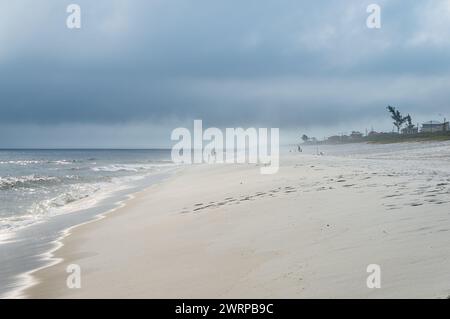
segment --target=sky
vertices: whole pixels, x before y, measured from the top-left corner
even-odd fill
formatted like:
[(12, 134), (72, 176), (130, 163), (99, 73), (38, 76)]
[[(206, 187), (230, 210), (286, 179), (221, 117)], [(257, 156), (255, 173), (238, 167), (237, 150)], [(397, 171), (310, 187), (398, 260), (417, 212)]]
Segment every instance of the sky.
[[(398, 1), (325, 0), (317, 1), (286, 0), (71, 0), (0, 0), (0, 147), (171, 147), (170, 134), (175, 127), (192, 127), (193, 119), (202, 119), (205, 127), (280, 127), (282, 143), (296, 142), (303, 133), (320, 138), (330, 135), (368, 129), (391, 131), (393, 126), (386, 109), (387, 104), (395, 106), (405, 113), (410, 113), (414, 122), (450, 119), (450, 0)], [(376, 2), (381, 8), (381, 29), (370, 29), (366, 26), (367, 6)], [(66, 8), (71, 2), (81, 6), (81, 29), (68, 29)]]

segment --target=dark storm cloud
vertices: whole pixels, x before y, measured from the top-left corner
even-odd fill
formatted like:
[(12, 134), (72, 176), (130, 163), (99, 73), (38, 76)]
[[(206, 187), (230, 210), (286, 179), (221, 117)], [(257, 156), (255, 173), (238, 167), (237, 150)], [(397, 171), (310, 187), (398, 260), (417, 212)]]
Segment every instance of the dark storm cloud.
[[(254, 0), (242, 1), (136, 1), (32, 1), (17, 0), (12, 4), (0, 5), (0, 123), (11, 125), (17, 124), (48, 125), (70, 123), (118, 124), (139, 121), (163, 121), (201, 118), (212, 125), (229, 125), (264, 124), (290, 127), (338, 124), (382, 115), (386, 104), (406, 105), (410, 112), (435, 113), (445, 109), (450, 93), (448, 29), (450, 25), (450, 6), (448, 1), (427, 1), (411, 4), (400, 1), (377, 1), (382, 7), (382, 29), (369, 31), (365, 25), (367, 5), (374, 1), (258, 1)], [(82, 11), (82, 30), (68, 30), (65, 26), (65, 7), (72, 2), (80, 4)]]

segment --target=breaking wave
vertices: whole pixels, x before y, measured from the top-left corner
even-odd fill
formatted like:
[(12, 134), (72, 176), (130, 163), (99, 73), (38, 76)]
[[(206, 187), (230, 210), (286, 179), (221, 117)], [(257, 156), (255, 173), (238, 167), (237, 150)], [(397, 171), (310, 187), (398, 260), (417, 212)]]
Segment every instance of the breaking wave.
[(32, 204), (27, 210), (25, 214), (18, 215), (0, 219), (0, 233), (6, 231), (14, 231), (19, 229), (36, 223), (44, 220), (49, 217), (63, 213), (70, 212), (67, 206), (73, 205), (72, 209), (80, 208), (79, 203), (83, 200), (93, 196), (104, 186), (100, 183), (96, 184), (75, 184), (70, 186), (70, 189), (54, 197), (42, 200)]
[(91, 170), (98, 172), (117, 172), (124, 171), (133, 172), (137, 172), (149, 170), (157, 170), (160, 168), (169, 166), (173, 166), (176, 164), (170, 163), (172, 164), (166, 163), (164, 164), (113, 164), (105, 166), (92, 167)]
[(37, 187), (35, 186), (54, 184), (60, 181), (57, 177), (46, 176), (42, 176), (31, 174), (33, 175), (14, 177), (0, 177), (0, 190), (6, 190), (14, 188), (20, 188)]

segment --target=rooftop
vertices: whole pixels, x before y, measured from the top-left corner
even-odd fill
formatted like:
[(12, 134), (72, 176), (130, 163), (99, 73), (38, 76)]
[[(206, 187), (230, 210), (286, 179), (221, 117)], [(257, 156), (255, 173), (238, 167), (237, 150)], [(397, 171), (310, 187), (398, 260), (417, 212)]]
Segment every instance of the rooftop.
[(423, 125), (441, 125), (444, 124), (438, 121), (427, 121), (429, 122), (424, 122)]

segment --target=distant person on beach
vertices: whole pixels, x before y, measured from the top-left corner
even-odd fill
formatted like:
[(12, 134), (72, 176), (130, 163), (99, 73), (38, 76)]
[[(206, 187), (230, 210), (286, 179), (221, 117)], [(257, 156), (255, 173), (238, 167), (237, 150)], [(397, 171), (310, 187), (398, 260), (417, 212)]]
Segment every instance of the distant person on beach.
[(212, 160), (212, 161), (216, 162), (216, 151), (214, 147), (209, 155), (208, 162), (211, 162), (211, 158)]

